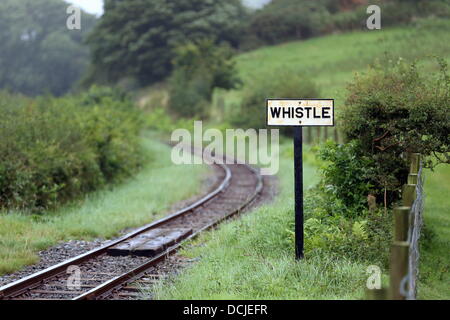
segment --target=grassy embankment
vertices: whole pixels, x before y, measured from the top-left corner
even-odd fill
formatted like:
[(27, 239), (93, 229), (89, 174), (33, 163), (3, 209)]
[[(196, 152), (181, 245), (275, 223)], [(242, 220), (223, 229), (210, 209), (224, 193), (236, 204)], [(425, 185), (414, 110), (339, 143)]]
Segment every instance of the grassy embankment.
[(38, 262), (37, 252), (53, 245), (60, 241), (75, 239), (111, 238), (118, 235), (121, 230), (128, 228), (137, 227), (163, 216), (170, 205), (193, 195), (201, 189), (201, 178), (207, 171), (206, 166), (175, 166), (170, 160), (170, 148), (147, 137), (142, 140), (143, 147), (148, 153), (145, 167), (135, 176), (122, 183), (88, 195), (81, 200), (65, 206), (44, 215), (34, 215), (24, 214), (20, 212), (0, 213), (0, 275), (15, 271), (26, 265)]
[[(158, 289), (158, 298), (163, 299), (344, 299), (361, 299), (363, 295), (367, 266), (343, 259), (328, 259), (326, 255), (315, 254), (298, 263), (293, 260), (292, 243), (287, 230), (291, 228), (293, 217), (293, 203), (292, 158), (282, 158), (280, 173), (281, 194), (275, 203), (256, 210), (239, 220), (228, 223), (215, 232), (203, 236), (184, 252), (187, 256), (202, 257), (200, 261), (169, 284)], [(275, 77), (282, 68), (295, 69), (313, 78), (321, 86), (323, 97), (335, 97), (337, 110), (344, 104), (346, 83), (352, 79), (354, 72), (362, 71), (377, 58), (381, 63), (387, 59), (408, 58), (425, 58), (425, 66), (432, 72), (432, 55), (440, 55), (450, 62), (450, 46), (443, 41), (448, 35), (450, 28), (450, 21), (424, 21), (417, 28), (409, 27), (388, 29), (377, 32), (359, 32), (330, 36), (265, 48), (239, 56), (237, 62), (242, 76), (248, 85), (255, 79), (263, 77)], [(450, 298), (448, 288), (450, 236), (448, 230), (450, 202), (449, 197), (449, 166), (432, 173), (427, 171), (427, 183), (425, 189), (428, 195), (425, 221), (429, 228), (434, 229), (437, 235), (429, 247), (423, 249), (422, 270), (423, 277), (419, 284), (421, 298)], [(240, 100), (240, 91), (224, 94), (228, 111)], [(312, 185), (316, 179), (314, 168), (309, 165), (305, 169), (306, 187)]]

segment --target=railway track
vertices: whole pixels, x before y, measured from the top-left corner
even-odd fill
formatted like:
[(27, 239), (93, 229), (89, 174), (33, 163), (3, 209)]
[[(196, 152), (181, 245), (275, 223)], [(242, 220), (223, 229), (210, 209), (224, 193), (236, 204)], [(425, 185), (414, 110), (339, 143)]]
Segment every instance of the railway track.
[(238, 213), (253, 202), (263, 188), (263, 181), (256, 169), (244, 164), (213, 164), (219, 174), (219, 182), (214, 186), (213, 190), (194, 203), (157, 221), (144, 226), (116, 240), (110, 242), (105, 245), (4, 286), (0, 288), (0, 300), (85, 300), (108, 299), (132, 299), (140, 296), (143, 289), (151, 287), (155, 282), (160, 280), (161, 275), (152, 270), (178, 250), (183, 242), (193, 238), (203, 231), (212, 228), (224, 220)]

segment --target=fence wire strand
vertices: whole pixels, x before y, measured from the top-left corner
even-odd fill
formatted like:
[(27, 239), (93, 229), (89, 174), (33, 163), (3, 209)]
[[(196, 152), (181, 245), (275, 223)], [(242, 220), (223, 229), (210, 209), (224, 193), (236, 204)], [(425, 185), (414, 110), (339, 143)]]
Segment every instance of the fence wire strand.
[(423, 219), (424, 201), (425, 195), (423, 189), (424, 180), (422, 172), (423, 168), (421, 163), (418, 174), (418, 178), (416, 188), (416, 198), (411, 208), (410, 215), (411, 226), (408, 232), (408, 238), (410, 246), (409, 253), (409, 263), (408, 274), (405, 280), (407, 284), (406, 297), (409, 300), (415, 300), (417, 297), (417, 281), (419, 274), (419, 260), (420, 256), (419, 249), (419, 240), (423, 224)]

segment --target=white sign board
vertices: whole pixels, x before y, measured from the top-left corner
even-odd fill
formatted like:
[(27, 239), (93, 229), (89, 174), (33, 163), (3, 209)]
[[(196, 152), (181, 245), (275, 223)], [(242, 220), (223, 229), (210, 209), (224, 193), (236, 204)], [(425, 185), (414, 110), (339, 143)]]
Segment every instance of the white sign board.
[(312, 99), (308, 100), (292, 99), (267, 99), (267, 126), (334, 126), (334, 99)]

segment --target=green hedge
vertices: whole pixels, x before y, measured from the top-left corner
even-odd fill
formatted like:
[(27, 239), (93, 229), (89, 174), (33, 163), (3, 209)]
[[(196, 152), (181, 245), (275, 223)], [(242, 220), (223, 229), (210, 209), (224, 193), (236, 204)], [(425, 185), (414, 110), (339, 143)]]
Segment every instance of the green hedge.
[(111, 89), (95, 88), (81, 95), (63, 98), (41, 97), (33, 100), (0, 92), (0, 111), (2, 115), (0, 119), (0, 208), (14, 208), (39, 210), (46, 209), (95, 189), (105, 184), (122, 178), (133, 172), (141, 163), (138, 135), (140, 128), (139, 117), (131, 102)]

